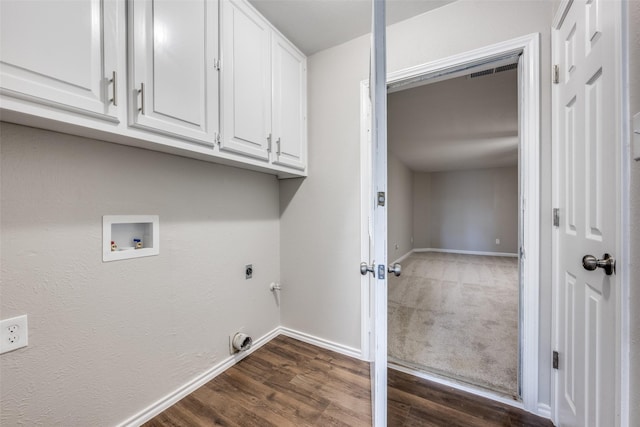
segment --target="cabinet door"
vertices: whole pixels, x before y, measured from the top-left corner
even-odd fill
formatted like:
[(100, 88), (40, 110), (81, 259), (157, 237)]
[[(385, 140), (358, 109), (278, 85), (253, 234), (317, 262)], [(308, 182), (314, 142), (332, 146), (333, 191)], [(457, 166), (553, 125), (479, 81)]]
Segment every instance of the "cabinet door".
[(218, 128), (217, 94), (218, 88), (217, 71), (215, 65), (218, 50), (217, 1), (203, 0), (134, 0), (129, 3), (130, 25), (130, 122), (133, 127), (140, 127), (206, 144), (213, 145), (214, 135)]
[[(120, 2), (95, 0), (42, 1), (27, 0), (1, 0), (0, 6), (0, 83), (3, 94), (56, 108), (102, 118), (116, 118), (117, 109), (114, 105), (113, 95), (116, 88), (112, 79), (118, 69), (116, 48)], [(116, 83), (123, 84), (123, 75), (119, 82), (116, 75)]]
[(222, 96), (222, 132), (221, 149), (239, 153), (265, 160), (269, 158), (268, 148), (271, 129), (270, 29), (268, 23), (251, 8), (244, 3), (231, 0), (223, 0), (222, 15), (222, 45), (223, 49)]
[(307, 139), (306, 126), (306, 58), (287, 41), (279, 36), (273, 35), (273, 135), (276, 150), (274, 163), (303, 170), (306, 168), (306, 157)]

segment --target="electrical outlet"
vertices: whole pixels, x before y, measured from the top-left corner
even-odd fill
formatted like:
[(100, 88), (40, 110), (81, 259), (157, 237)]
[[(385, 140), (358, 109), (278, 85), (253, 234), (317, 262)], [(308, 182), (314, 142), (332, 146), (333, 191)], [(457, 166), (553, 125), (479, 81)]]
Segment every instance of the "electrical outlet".
[(27, 315), (20, 316), (0, 321), (0, 354), (15, 350), (24, 347), (28, 345), (28, 332)]
[(496, 239), (495, 241), (496, 245), (500, 245), (500, 239)]

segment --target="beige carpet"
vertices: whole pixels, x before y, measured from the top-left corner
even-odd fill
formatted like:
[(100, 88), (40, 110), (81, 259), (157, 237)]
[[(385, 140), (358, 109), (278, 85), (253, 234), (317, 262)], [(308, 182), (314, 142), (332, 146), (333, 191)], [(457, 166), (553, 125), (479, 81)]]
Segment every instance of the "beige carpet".
[(398, 278), (392, 277), (389, 282), (388, 329), (388, 345), (390, 361), (416, 369), (442, 375), (516, 397), (517, 392), (518, 338), (518, 258), (466, 255), (430, 252), (413, 254), (402, 262), (402, 275)]

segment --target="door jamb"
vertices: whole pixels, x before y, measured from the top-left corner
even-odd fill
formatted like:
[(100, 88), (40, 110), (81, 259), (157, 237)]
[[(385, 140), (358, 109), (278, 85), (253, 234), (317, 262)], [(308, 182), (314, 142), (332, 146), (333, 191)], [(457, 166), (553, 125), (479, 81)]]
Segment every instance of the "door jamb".
[[(522, 131), (520, 149), (524, 160), (520, 166), (520, 175), (522, 182), (521, 204), (526, 208), (521, 219), (524, 233), (522, 270), (523, 282), (521, 289), (524, 300), (522, 322), (522, 405), (525, 410), (548, 418), (550, 414), (547, 404), (538, 404), (539, 364), (539, 316), (540, 228), (540, 33), (533, 33), (528, 35), (387, 74), (387, 85), (404, 81), (433, 79), (465, 70), (478, 65), (495, 61), (509, 55), (522, 54), (522, 99), (520, 105), (523, 110), (521, 127)], [(371, 204), (371, 184), (369, 118), (368, 81), (364, 80), (360, 83), (361, 95), (361, 131), (360, 136), (361, 164), (361, 259), (369, 259), (369, 239)], [(362, 358), (370, 361), (372, 353), (370, 335), (375, 332), (371, 330), (371, 296), (369, 278), (364, 275), (361, 280), (361, 309), (362, 317), (361, 338)]]

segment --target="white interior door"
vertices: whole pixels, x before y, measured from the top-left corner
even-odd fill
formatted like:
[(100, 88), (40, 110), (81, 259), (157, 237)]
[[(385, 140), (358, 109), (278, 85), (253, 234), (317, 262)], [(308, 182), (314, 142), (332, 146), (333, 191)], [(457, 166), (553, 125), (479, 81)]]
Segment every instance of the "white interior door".
[(387, 252), (387, 208), (386, 204), (387, 182), (387, 107), (385, 9), (384, 0), (373, 0), (373, 17), (370, 84), (372, 111), (371, 133), (372, 137), (372, 167), (374, 200), (373, 207), (373, 258), (370, 262), (374, 277), (371, 281), (373, 300), (373, 314), (372, 318), (373, 328), (372, 398), (373, 410), (373, 424), (377, 427), (386, 426), (387, 410)]
[(616, 374), (617, 370), (616, 309), (620, 283), (613, 271), (609, 276), (603, 267), (590, 272), (583, 267), (583, 256), (588, 254), (602, 260), (607, 252), (614, 257), (618, 247), (617, 224), (620, 189), (618, 180), (619, 102), (616, 21), (620, 11), (618, 1), (589, 0), (573, 2), (564, 20), (553, 35), (554, 61), (559, 67), (558, 84), (554, 85), (554, 137), (555, 163), (554, 192), (559, 214), (559, 225), (556, 229), (555, 282), (555, 332), (559, 361), (555, 384), (555, 421), (558, 426), (616, 426)]

